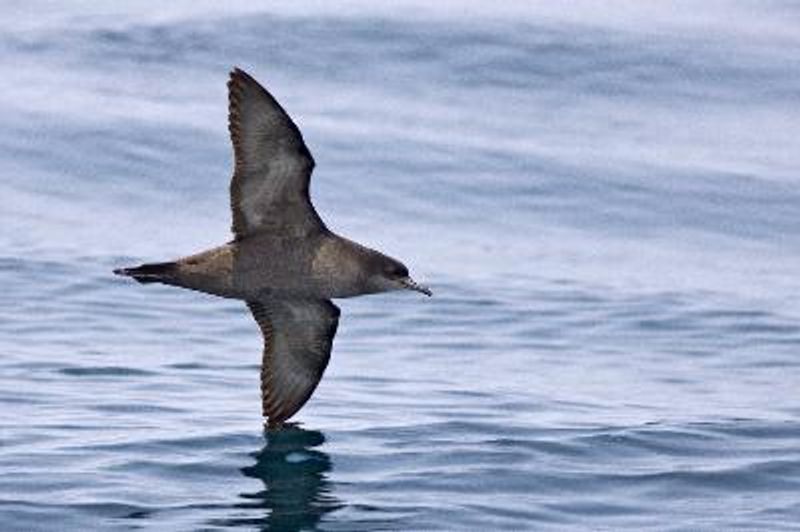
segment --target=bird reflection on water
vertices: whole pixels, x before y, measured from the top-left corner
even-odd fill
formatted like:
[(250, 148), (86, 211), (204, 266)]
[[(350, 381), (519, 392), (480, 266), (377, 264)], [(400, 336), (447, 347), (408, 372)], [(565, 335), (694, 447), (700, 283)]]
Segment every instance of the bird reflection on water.
[(316, 448), (326, 441), (322, 432), (303, 429), (295, 425), (287, 424), (281, 430), (265, 430), (266, 445), (254, 454), (256, 463), (241, 470), (245, 476), (261, 480), (265, 488), (256, 492), (239, 494), (246, 501), (235, 505), (240, 509), (254, 510), (261, 508), (265, 511), (264, 517), (251, 517), (229, 520), (225, 525), (259, 526), (264, 530), (313, 530), (325, 515), (343, 506), (331, 493), (331, 483), (327, 477), (332, 468), (330, 457)]

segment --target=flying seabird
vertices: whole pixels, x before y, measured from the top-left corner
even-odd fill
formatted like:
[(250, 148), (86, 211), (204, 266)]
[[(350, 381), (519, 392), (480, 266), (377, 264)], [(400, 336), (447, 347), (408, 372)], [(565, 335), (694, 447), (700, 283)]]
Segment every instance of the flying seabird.
[(264, 344), (261, 374), (262, 412), (270, 427), (278, 426), (295, 414), (308, 400), (317, 386), (328, 363), (341, 311), (330, 299), (402, 289), (414, 290), (431, 296), (430, 290), (411, 279), (407, 267), (397, 260), (337, 235), (328, 229), (312, 205), (309, 195), (309, 182), (315, 163), (298, 128), (272, 95), (247, 73), (237, 68), (231, 72), (229, 82), (229, 128), (234, 154), (234, 170), (230, 185), (233, 240), (221, 246), (173, 261), (113, 270), (115, 274), (131, 277), (141, 283), (161, 283), (245, 301), (263, 334)]

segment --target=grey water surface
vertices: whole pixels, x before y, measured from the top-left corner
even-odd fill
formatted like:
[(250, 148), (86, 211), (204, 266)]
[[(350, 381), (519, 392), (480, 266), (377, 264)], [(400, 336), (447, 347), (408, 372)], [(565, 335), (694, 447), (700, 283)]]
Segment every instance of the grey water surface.
[[(261, 8), (237, 2), (5, 2), (0, 12), (0, 530), (621, 530), (799, 530), (800, 516), (800, 10), (796, 2), (619, 2), (562, 3), (401, 2), (381, 7), (353, 2)], [(435, 296), (397, 293), (338, 301), (343, 313), (330, 367), (293, 428), (265, 434), (259, 414), (260, 335), (243, 304), (161, 286), (140, 286), (111, 275), (112, 268), (187, 254), (229, 239), (228, 183), (232, 159), (226, 128), (226, 74), (234, 65), (247, 69), (270, 89), (299, 124), (317, 161), (311, 195), (331, 229), (402, 259)]]

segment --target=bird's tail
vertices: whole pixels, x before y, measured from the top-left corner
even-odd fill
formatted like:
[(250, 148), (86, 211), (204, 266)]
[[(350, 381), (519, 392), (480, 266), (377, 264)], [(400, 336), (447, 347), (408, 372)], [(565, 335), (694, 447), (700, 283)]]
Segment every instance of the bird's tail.
[(165, 262), (146, 264), (136, 267), (130, 268), (121, 268), (113, 270), (113, 274), (131, 277), (140, 283), (150, 283), (157, 282), (168, 283), (173, 279), (177, 269), (177, 262)]

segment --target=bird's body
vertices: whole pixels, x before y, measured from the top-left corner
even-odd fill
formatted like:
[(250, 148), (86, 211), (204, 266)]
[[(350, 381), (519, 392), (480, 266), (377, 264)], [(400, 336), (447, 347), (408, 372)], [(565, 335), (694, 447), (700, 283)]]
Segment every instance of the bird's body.
[(227, 244), (173, 261), (115, 270), (117, 274), (131, 277), (143, 283), (156, 282), (200, 291), (222, 297), (244, 300), (261, 328), (265, 343), (261, 375), (263, 413), (271, 425), (278, 425), (296, 413), (308, 399), (318, 383), (327, 364), (339, 317), (339, 309), (329, 300), (405, 288), (430, 294), (429, 290), (416, 284), (399, 261), (341, 237), (328, 230), (314, 209), (309, 196), (309, 182), (314, 163), (298, 129), (272, 96), (247, 74), (235, 68), (229, 83), (229, 127), (234, 148), (235, 168), (230, 188), (234, 239)]
[[(204, 292), (216, 296), (247, 301), (266, 297), (317, 298), (325, 299), (344, 298), (384, 291), (381, 286), (371, 286), (369, 282), (370, 271), (363, 266), (380, 253), (340, 237), (326, 229), (304, 238), (284, 237), (268, 233), (258, 234), (167, 263), (146, 266), (161, 267), (151, 274), (146, 269), (138, 275), (140, 281), (148, 282), (148, 274), (153, 281)], [(129, 269), (130, 274), (136, 274), (135, 269)]]

